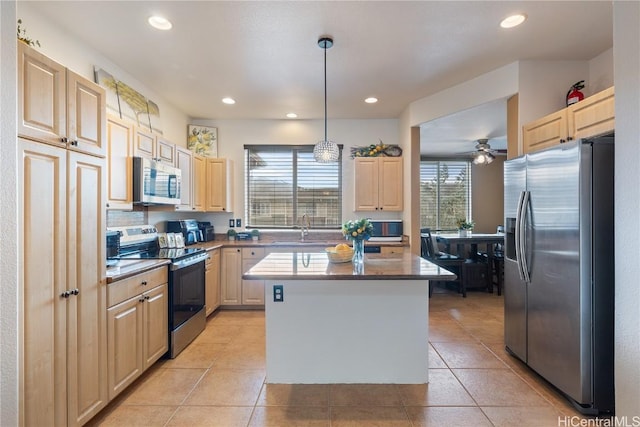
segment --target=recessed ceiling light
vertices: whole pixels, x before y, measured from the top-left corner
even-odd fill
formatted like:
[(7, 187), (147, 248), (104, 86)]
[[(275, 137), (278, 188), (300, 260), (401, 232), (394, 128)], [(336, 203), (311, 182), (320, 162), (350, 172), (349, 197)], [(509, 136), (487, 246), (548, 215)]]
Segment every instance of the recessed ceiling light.
[(523, 14), (516, 14), (508, 17), (503, 20), (499, 25), (503, 28), (512, 28), (517, 26), (521, 24), (525, 21), (527, 17)]
[(288, 113), (287, 112), (286, 117), (289, 118), (293, 119), (298, 117), (296, 113)]
[(365, 103), (373, 104), (374, 103), (378, 102), (378, 99), (374, 97), (369, 97), (365, 99)]
[(148, 18), (148, 23), (153, 27), (160, 30), (168, 30), (172, 28), (172, 23), (167, 19), (163, 17), (159, 16), (152, 16)]
[(231, 105), (235, 104), (236, 101), (232, 98), (228, 97), (226, 97), (222, 99), (222, 102), (226, 104)]

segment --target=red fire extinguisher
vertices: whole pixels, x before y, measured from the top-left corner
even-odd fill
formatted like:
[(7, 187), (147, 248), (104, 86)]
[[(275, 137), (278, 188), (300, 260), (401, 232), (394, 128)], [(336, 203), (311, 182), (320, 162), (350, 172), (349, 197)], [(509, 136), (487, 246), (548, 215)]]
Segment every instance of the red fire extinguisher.
[(578, 102), (584, 99), (584, 94), (580, 90), (584, 88), (584, 79), (572, 85), (571, 89), (567, 92), (566, 99), (566, 105), (568, 106)]

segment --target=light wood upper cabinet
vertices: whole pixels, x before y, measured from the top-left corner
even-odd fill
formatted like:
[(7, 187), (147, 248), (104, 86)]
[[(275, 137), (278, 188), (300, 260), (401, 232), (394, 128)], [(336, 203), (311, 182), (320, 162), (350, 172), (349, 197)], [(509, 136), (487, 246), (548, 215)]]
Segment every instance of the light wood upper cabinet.
[(132, 210), (133, 208), (132, 180), (133, 168), (131, 157), (133, 154), (133, 125), (124, 122), (117, 118), (109, 116), (107, 119), (107, 173), (108, 177), (107, 186), (107, 209)]
[(106, 149), (106, 131), (105, 127), (106, 111), (106, 99), (105, 90), (91, 81), (67, 69), (24, 43), (18, 43), (18, 134), (23, 137), (98, 156), (104, 156)]
[(216, 158), (206, 158), (206, 206), (205, 210), (208, 212), (233, 212), (233, 163), (230, 159)]
[(18, 138), (20, 160), (18, 165), (20, 236), (20, 276), (22, 299), (20, 326), (21, 332), (21, 399), (23, 403), (20, 416), (22, 425), (83, 425), (108, 402), (106, 376), (106, 292), (104, 231), (105, 227), (105, 172), (104, 159), (45, 144)]
[(180, 205), (176, 205), (176, 210), (187, 211), (194, 211), (193, 204), (194, 177), (192, 155), (191, 151), (181, 147), (175, 147), (175, 166), (181, 170)]
[(143, 157), (151, 159), (156, 159), (156, 139), (155, 135), (151, 132), (141, 128), (136, 127), (134, 137), (134, 156), (139, 157)]
[(614, 88), (611, 87), (557, 112), (551, 114), (523, 126), (523, 151), (526, 153), (547, 148), (573, 140), (590, 137), (613, 131), (615, 127), (614, 94)]
[(355, 198), (355, 202), (354, 206), (356, 211), (378, 211), (382, 210), (391, 211), (403, 211), (403, 162), (402, 157), (361, 157), (354, 159), (355, 182), (358, 182), (358, 187), (354, 190)]
[(205, 157), (193, 154), (192, 161), (192, 167), (193, 171), (192, 178), (192, 206), (194, 211), (201, 212), (205, 211), (206, 193), (206, 164)]
[(165, 139), (159, 136), (156, 136), (156, 158), (161, 161), (165, 162), (171, 165), (176, 165), (176, 146), (172, 143)]
[(568, 135), (572, 135), (573, 139), (585, 138), (603, 134), (615, 130), (615, 110), (614, 87), (612, 87), (586, 98), (582, 101), (572, 105), (567, 108)]

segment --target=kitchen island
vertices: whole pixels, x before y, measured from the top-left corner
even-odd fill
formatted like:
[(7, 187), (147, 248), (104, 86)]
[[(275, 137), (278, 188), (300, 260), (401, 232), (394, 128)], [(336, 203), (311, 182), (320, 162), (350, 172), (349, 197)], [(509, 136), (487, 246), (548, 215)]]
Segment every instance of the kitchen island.
[(409, 252), (394, 255), (366, 254), (362, 270), (355, 271), (352, 262), (340, 264), (329, 263), (326, 252), (271, 253), (243, 275), (244, 279), (265, 281), (266, 353), (267, 383), (380, 383), (419, 384), (428, 382), (428, 280), (454, 280), (456, 275)]

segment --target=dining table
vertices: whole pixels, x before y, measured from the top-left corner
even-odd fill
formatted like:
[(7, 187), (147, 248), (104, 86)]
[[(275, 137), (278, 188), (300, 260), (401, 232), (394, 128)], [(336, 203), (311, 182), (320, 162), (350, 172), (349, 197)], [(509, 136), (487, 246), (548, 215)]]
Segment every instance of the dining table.
[[(465, 236), (461, 236), (457, 233), (445, 233), (441, 234), (435, 234), (436, 242), (444, 244), (446, 253), (451, 253), (451, 246), (456, 245), (456, 254), (462, 257), (476, 259), (478, 252), (478, 245), (486, 244), (486, 248), (485, 252), (490, 259), (492, 257), (495, 244), (504, 244), (504, 233), (471, 233)], [(466, 244), (470, 246), (469, 257), (465, 256), (464, 252)]]

